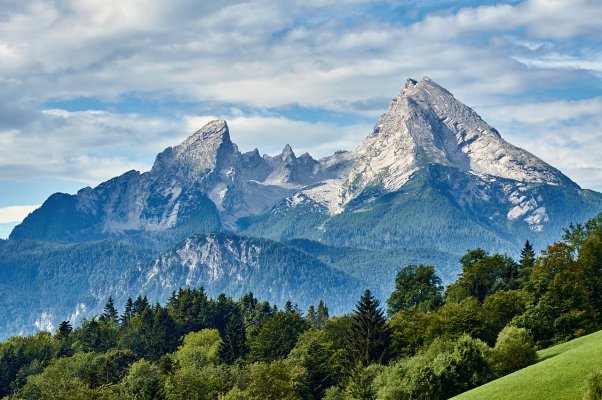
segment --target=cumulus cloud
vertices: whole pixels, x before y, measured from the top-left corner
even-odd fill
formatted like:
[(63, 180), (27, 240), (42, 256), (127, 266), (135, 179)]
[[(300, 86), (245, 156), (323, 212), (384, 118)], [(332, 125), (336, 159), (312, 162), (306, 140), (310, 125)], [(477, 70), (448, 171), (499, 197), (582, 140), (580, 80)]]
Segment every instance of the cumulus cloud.
[[(321, 156), (338, 149), (356, 147), (407, 77), (429, 76), (451, 90), (459, 99), (481, 111), (513, 139), (552, 164), (574, 171), (573, 179), (591, 185), (591, 171), (599, 167), (600, 154), (593, 150), (600, 137), (595, 133), (600, 124), (598, 97), (576, 104), (562, 98), (557, 88), (567, 91), (576, 80), (592, 87), (600, 86), (599, 38), (602, 33), (602, 3), (596, 0), (535, 0), (469, 7), (472, 2), (449, 2), (467, 6), (449, 9), (420, 5), (427, 15), (416, 20), (390, 17), (396, 14), (412, 15), (413, 3), (317, 0), (310, 2), (156, 0), (150, 8), (147, 1), (33, 0), (0, 6), (0, 177), (53, 176), (95, 183), (129, 169), (148, 169), (156, 152), (183, 139), (211, 115), (229, 119), (233, 139), (244, 150), (256, 148), (272, 154), (288, 142), (298, 151)], [(163, 104), (193, 104), (192, 109), (142, 113), (118, 111), (131, 95)], [(118, 109), (71, 111), (45, 105), (80, 98), (93, 98)], [(300, 108), (321, 117), (295, 116), (291, 109)], [(336, 115), (353, 116), (348, 122)], [(549, 94), (560, 98), (550, 103)], [(574, 139), (564, 142), (557, 137)]]

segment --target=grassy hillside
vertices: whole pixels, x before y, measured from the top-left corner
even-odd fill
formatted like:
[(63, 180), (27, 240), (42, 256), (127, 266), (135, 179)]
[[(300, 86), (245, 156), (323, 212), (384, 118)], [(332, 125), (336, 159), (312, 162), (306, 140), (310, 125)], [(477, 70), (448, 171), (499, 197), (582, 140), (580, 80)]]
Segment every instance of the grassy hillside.
[(453, 399), (460, 400), (479, 400), (483, 399), (496, 400), (506, 399), (521, 400), (534, 400), (538, 399), (555, 400), (581, 400), (587, 376), (592, 372), (602, 368), (602, 330), (592, 334), (543, 350), (539, 352), (540, 361), (536, 364), (457, 396)]

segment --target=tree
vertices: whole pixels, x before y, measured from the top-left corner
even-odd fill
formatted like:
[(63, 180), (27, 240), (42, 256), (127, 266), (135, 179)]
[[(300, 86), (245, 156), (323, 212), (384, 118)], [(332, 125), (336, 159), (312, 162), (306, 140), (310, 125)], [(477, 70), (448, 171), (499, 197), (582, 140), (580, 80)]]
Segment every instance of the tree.
[(69, 321), (62, 321), (59, 325), (55, 336), (59, 342), (58, 357), (72, 355), (71, 344), (72, 344), (71, 335), (73, 329)]
[(524, 245), (523, 249), (521, 251), (521, 257), (519, 263), (521, 267), (520, 275), (523, 282), (527, 282), (529, 279), (534, 267), (536, 258), (535, 252), (531, 243), (527, 240)]
[(471, 296), (477, 298), (479, 302), (483, 302), (485, 297), (499, 290), (508, 290), (517, 289), (519, 285), (518, 275), (519, 273), (519, 267), (509, 256), (497, 254), (490, 255), (484, 250), (479, 248), (469, 251), (461, 258), (462, 272), (458, 280), (447, 288), (446, 295), (446, 299), (457, 302)]
[(347, 348), (350, 354), (352, 354), (355, 363), (363, 366), (367, 366), (376, 362), (381, 363), (386, 360), (391, 333), (387, 326), (383, 311), (379, 308), (380, 302), (372, 296), (370, 290), (366, 290), (357, 303), (352, 319), (351, 329), (348, 333), (348, 344)]
[(110, 296), (107, 302), (104, 307), (104, 311), (101, 317), (101, 320), (112, 323), (113, 322), (117, 322), (118, 318), (118, 313), (114, 305), (114, 302), (112, 297)]
[(150, 307), (150, 305), (146, 296), (142, 297), (140, 294), (136, 299), (133, 304), (132, 311), (133, 315), (138, 315), (136, 316), (142, 315), (143, 312)]
[(316, 321), (316, 328), (319, 329), (323, 329), (326, 325), (329, 319), (329, 311), (326, 305), (322, 299), (320, 299), (317, 310)]
[(325, 391), (335, 383), (333, 371), (329, 363), (329, 357), (323, 345), (318, 340), (312, 340), (309, 345), (306, 355), (302, 358), (302, 365), (306, 371), (303, 381), (304, 388), (311, 399), (321, 399), (324, 395)]
[(272, 361), (280, 358), (284, 358), (288, 355), (295, 345), (300, 334), (309, 328), (308, 323), (297, 313), (278, 312), (275, 316), (268, 320), (261, 328), (256, 336), (251, 340), (250, 353), (251, 359), (258, 361)]
[(313, 304), (311, 304), (308, 308), (305, 318), (312, 328), (316, 328), (317, 326), (317, 314), (315, 310), (315, 308)]
[(227, 324), (225, 333), (219, 348), (219, 355), (221, 360), (227, 364), (232, 364), (246, 355), (248, 351), (245, 329), (241, 318), (230, 318)]
[(374, 382), (375, 374), (373, 370), (365, 367), (358, 366), (352, 370), (349, 380), (345, 389), (346, 398), (350, 400), (375, 400), (377, 392), (373, 382)]
[(219, 354), (221, 342), (219, 332), (215, 329), (204, 329), (198, 332), (192, 332), (186, 335), (183, 339), (183, 343), (175, 354), (175, 358), (182, 367), (189, 367), (193, 369), (201, 369), (210, 365), (217, 365), (219, 362)]
[(250, 399), (281, 400), (297, 400), (298, 398), (290, 369), (282, 360), (278, 360), (271, 363), (254, 363), (249, 366), (250, 380), (249, 386), (244, 392)]
[(133, 312), (134, 306), (131, 297), (128, 297), (124, 310), (124, 312), (121, 317), (121, 322), (122, 324), (127, 326), (129, 323), (134, 314)]
[(526, 367), (534, 363), (537, 359), (537, 355), (533, 339), (528, 333), (526, 329), (513, 326), (506, 326), (500, 333), (492, 353), (493, 364), (493, 368), (497, 376), (502, 376)]
[(389, 315), (393, 315), (401, 309), (417, 308), (423, 311), (433, 310), (443, 303), (441, 279), (436, 274), (434, 266), (416, 265), (410, 265), (401, 269), (398, 273), (395, 280), (395, 288), (391, 295), (387, 301)]
[(162, 378), (158, 369), (158, 368), (146, 360), (142, 359), (131, 365), (128, 375), (122, 380), (122, 385), (127, 396), (132, 399), (149, 400), (162, 400), (165, 398), (164, 394)]

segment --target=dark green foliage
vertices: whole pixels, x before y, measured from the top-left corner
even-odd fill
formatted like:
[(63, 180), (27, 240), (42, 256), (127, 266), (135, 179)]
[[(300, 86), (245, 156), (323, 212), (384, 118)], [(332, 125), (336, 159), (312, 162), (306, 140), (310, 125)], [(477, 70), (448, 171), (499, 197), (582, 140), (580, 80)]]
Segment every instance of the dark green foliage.
[(104, 356), (99, 366), (98, 375), (100, 385), (101, 384), (114, 384), (120, 382), (125, 377), (129, 370), (130, 365), (137, 360), (136, 356), (130, 349), (110, 349)]
[(118, 318), (118, 313), (116, 308), (115, 307), (114, 302), (112, 296), (110, 296), (107, 302), (104, 307), (104, 311), (101, 317), (104, 321), (111, 322), (117, 322)]
[(524, 245), (523, 249), (521, 250), (519, 263), (521, 268), (520, 271), (520, 277), (523, 283), (528, 282), (534, 267), (536, 258), (535, 252), (531, 243), (527, 240)]
[(503, 376), (533, 364), (537, 359), (537, 355), (533, 339), (525, 329), (512, 326), (506, 326), (500, 333), (498, 337), (494, 348), (492, 352), (492, 367), (497, 376)]
[(353, 316), (350, 330), (346, 336), (348, 340), (347, 349), (352, 356), (353, 363), (366, 366), (376, 362), (381, 363), (387, 360), (387, 354), (390, 341), (390, 331), (385, 319), (383, 310), (379, 308), (380, 302), (374, 298), (369, 290), (366, 290), (357, 303)]
[(480, 302), (484, 301), (485, 297), (493, 293), (498, 290), (510, 290), (518, 288), (519, 266), (510, 257), (498, 254), (490, 255), (482, 249), (478, 248), (468, 252), (461, 258), (462, 272), (458, 280), (453, 284), (449, 286), (446, 295), (447, 299), (453, 301), (458, 301), (471, 296), (477, 298)]
[(248, 348), (245, 329), (240, 315), (235, 317), (231, 317), (228, 322), (220, 345), (219, 352), (220, 359), (227, 364), (232, 364), (238, 360), (242, 359), (248, 353)]
[(256, 336), (251, 340), (250, 347), (250, 356), (252, 360), (261, 361), (272, 361), (277, 359), (286, 357), (295, 345), (299, 335), (309, 328), (308, 324), (298, 313), (290, 312), (278, 312), (275, 316), (268, 320), (261, 328)]
[(411, 265), (401, 269), (398, 273), (395, 280), (395, 289), (387, 301), (388, 307), (388, 312), (391, 316), (402, 309), (417, 308), (424, 311), (433, 310), (443, 303), (441, 280), (437, 275), (433, 266), (415, 265)]
[(316, 328), (319, 329), (323, 329), (328, 321), (329, 319), (329, 312), (328, 308), (322, 299), (321, 299), (318, 305), (317, 313), (316, 318)]
[(311, 399), (321, 399), (328, 388), (335, 384), (335, 374), (330, 363), (330, 358), (328, 353), (322, 344), (316, 340), (311, 340), (305, 356), (302, 361), (302, 365), (306, 371), (306, 375), (302, 380), (302, 384), (304, 388), (304, 393)]

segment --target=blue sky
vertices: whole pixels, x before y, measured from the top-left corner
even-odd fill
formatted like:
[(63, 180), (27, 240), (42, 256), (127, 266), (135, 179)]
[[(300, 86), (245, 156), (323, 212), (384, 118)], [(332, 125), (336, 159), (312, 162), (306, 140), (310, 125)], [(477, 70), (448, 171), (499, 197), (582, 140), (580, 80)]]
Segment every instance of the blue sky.
[(149, 170), (156, 153), (179, 142), (215, 116), (228, 120), (232, 138), (243, 151), (257, 147), (262, 153), (275, 154), (289, 142), (298, 153), (307, 151), (316, 157), (357, 146), (407, 78), (429, 76), (475, 110), (510, 142), (526, 149), (555, 166), (584, 187), (602, 191), (602, 4), (599, 0), (455, 1), (368, 1), (356, 0), (266, 1), (108, 0), (0, 1), (0, 237), (5, 237), (13, 226), (54, 191), (73, 192), (133, 169)]

